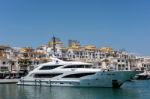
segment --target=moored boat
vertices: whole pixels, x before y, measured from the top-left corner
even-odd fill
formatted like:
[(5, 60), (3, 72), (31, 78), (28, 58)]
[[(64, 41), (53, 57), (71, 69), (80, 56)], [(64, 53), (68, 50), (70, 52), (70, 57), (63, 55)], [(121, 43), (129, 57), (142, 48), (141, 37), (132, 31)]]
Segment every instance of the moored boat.
[(96, 67), (92, 65), (94, 64), (82, 62), (69, 61), (63, 61), (59, 59), (55, 58), (52, 58), (52, 62), (45, 63), (38, 66), (26, 76), (21, 78), (17, 84), (20, 85), (25, 85), (44, 86), (63, 86), (82, 87), (109, 87), (118, 88), (127, 81), (134, 77), (140, 71), (124, 70), (106, 70), (99, 68), (94, 68), (92, 67)]
[(145, 72), (137, 74), (134, 79), (139, 80), (149, 80), (150, 78), (150, 72), (149, 71), (145, 71)]

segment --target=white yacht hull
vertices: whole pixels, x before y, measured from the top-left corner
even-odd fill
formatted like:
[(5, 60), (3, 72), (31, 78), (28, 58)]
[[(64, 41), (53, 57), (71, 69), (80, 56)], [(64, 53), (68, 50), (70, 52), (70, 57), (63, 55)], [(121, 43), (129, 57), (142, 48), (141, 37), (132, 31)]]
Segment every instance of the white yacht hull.
[(140, 72), (136, 71), (98, 71), (96, 74), (87, 76), (86, 77), (76, 78), (56, 78), (58, 79), (54, 78), (50, 79), (44, 78), (46, 79), (42, 78), (33, 78), (25, 77), (21, 79), (20, 80), (17, 84), (20, 85), (25, 85), (42, 86), (50, 86), (48, 87), (55, 86), (64, 86), (81, 87), (111, 87), (118, 88), (124, 83), (132, 78), (138, 73)]

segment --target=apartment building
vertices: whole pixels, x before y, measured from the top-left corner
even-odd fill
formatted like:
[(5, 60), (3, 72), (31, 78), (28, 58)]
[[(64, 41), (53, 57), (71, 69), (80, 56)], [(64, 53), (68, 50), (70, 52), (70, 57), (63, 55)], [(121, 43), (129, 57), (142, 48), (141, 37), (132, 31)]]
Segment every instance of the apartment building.
[(30, 47), (16, 48), (18, 49), (5, 45), (0, 45), (0, 72), (12, 72), (29, 71), (33, 69), (36, 66), (41, 63), (44, 63), (52, 60), (50, 58), (55, 55), (55, 57), (66, 60), (70, 60), (83, 61), (92, 63), (97, 64), (97, 67), (102, 68), (106, 68), (120, 70), (137, 69), (142, 70), (140, 69), (150, 70), (150, 57), (137, 57), (124, 51), (117, 51), (110, 47), (104, 47), (98, 48), (94, 45), (89, 45), (81, 46), (79, 41), (75, 40), (69, 40), (68, 45), (68, 47), (65, 47), (59, 38), (54, 38), (53, 36), (52, 40), (49, 41), (48, 44), (40, 46), (34, 49)]

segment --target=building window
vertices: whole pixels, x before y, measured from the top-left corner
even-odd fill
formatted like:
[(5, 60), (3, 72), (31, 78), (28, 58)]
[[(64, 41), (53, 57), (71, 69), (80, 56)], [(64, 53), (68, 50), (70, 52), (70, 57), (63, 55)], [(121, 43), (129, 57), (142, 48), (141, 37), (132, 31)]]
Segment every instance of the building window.
[(3, 62), (3, 65), (7, 64), (5, 63), (7, 62)]
[(122, 66), (123, 67), (125, 67), (124, 63)]
[(0, 67), (1, 71), (8, 71), (8, 67)]

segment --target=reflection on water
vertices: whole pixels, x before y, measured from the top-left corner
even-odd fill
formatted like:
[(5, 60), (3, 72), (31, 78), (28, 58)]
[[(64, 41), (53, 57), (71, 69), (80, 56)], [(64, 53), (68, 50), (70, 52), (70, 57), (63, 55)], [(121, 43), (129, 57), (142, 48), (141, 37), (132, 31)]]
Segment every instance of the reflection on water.
[(0, 99), (149, 99), (150, 95), (149, 89), (150, 91), (150, 84), (149, 86), (150, 81), (137, 81), (135, 82), (131, 82), (127, 83), (119, 89), (105, 88), (84, 88), (66, 87), (51, 87), (27, 86), (18, 86), (14, 84), (6, 84), (0, 85)]

